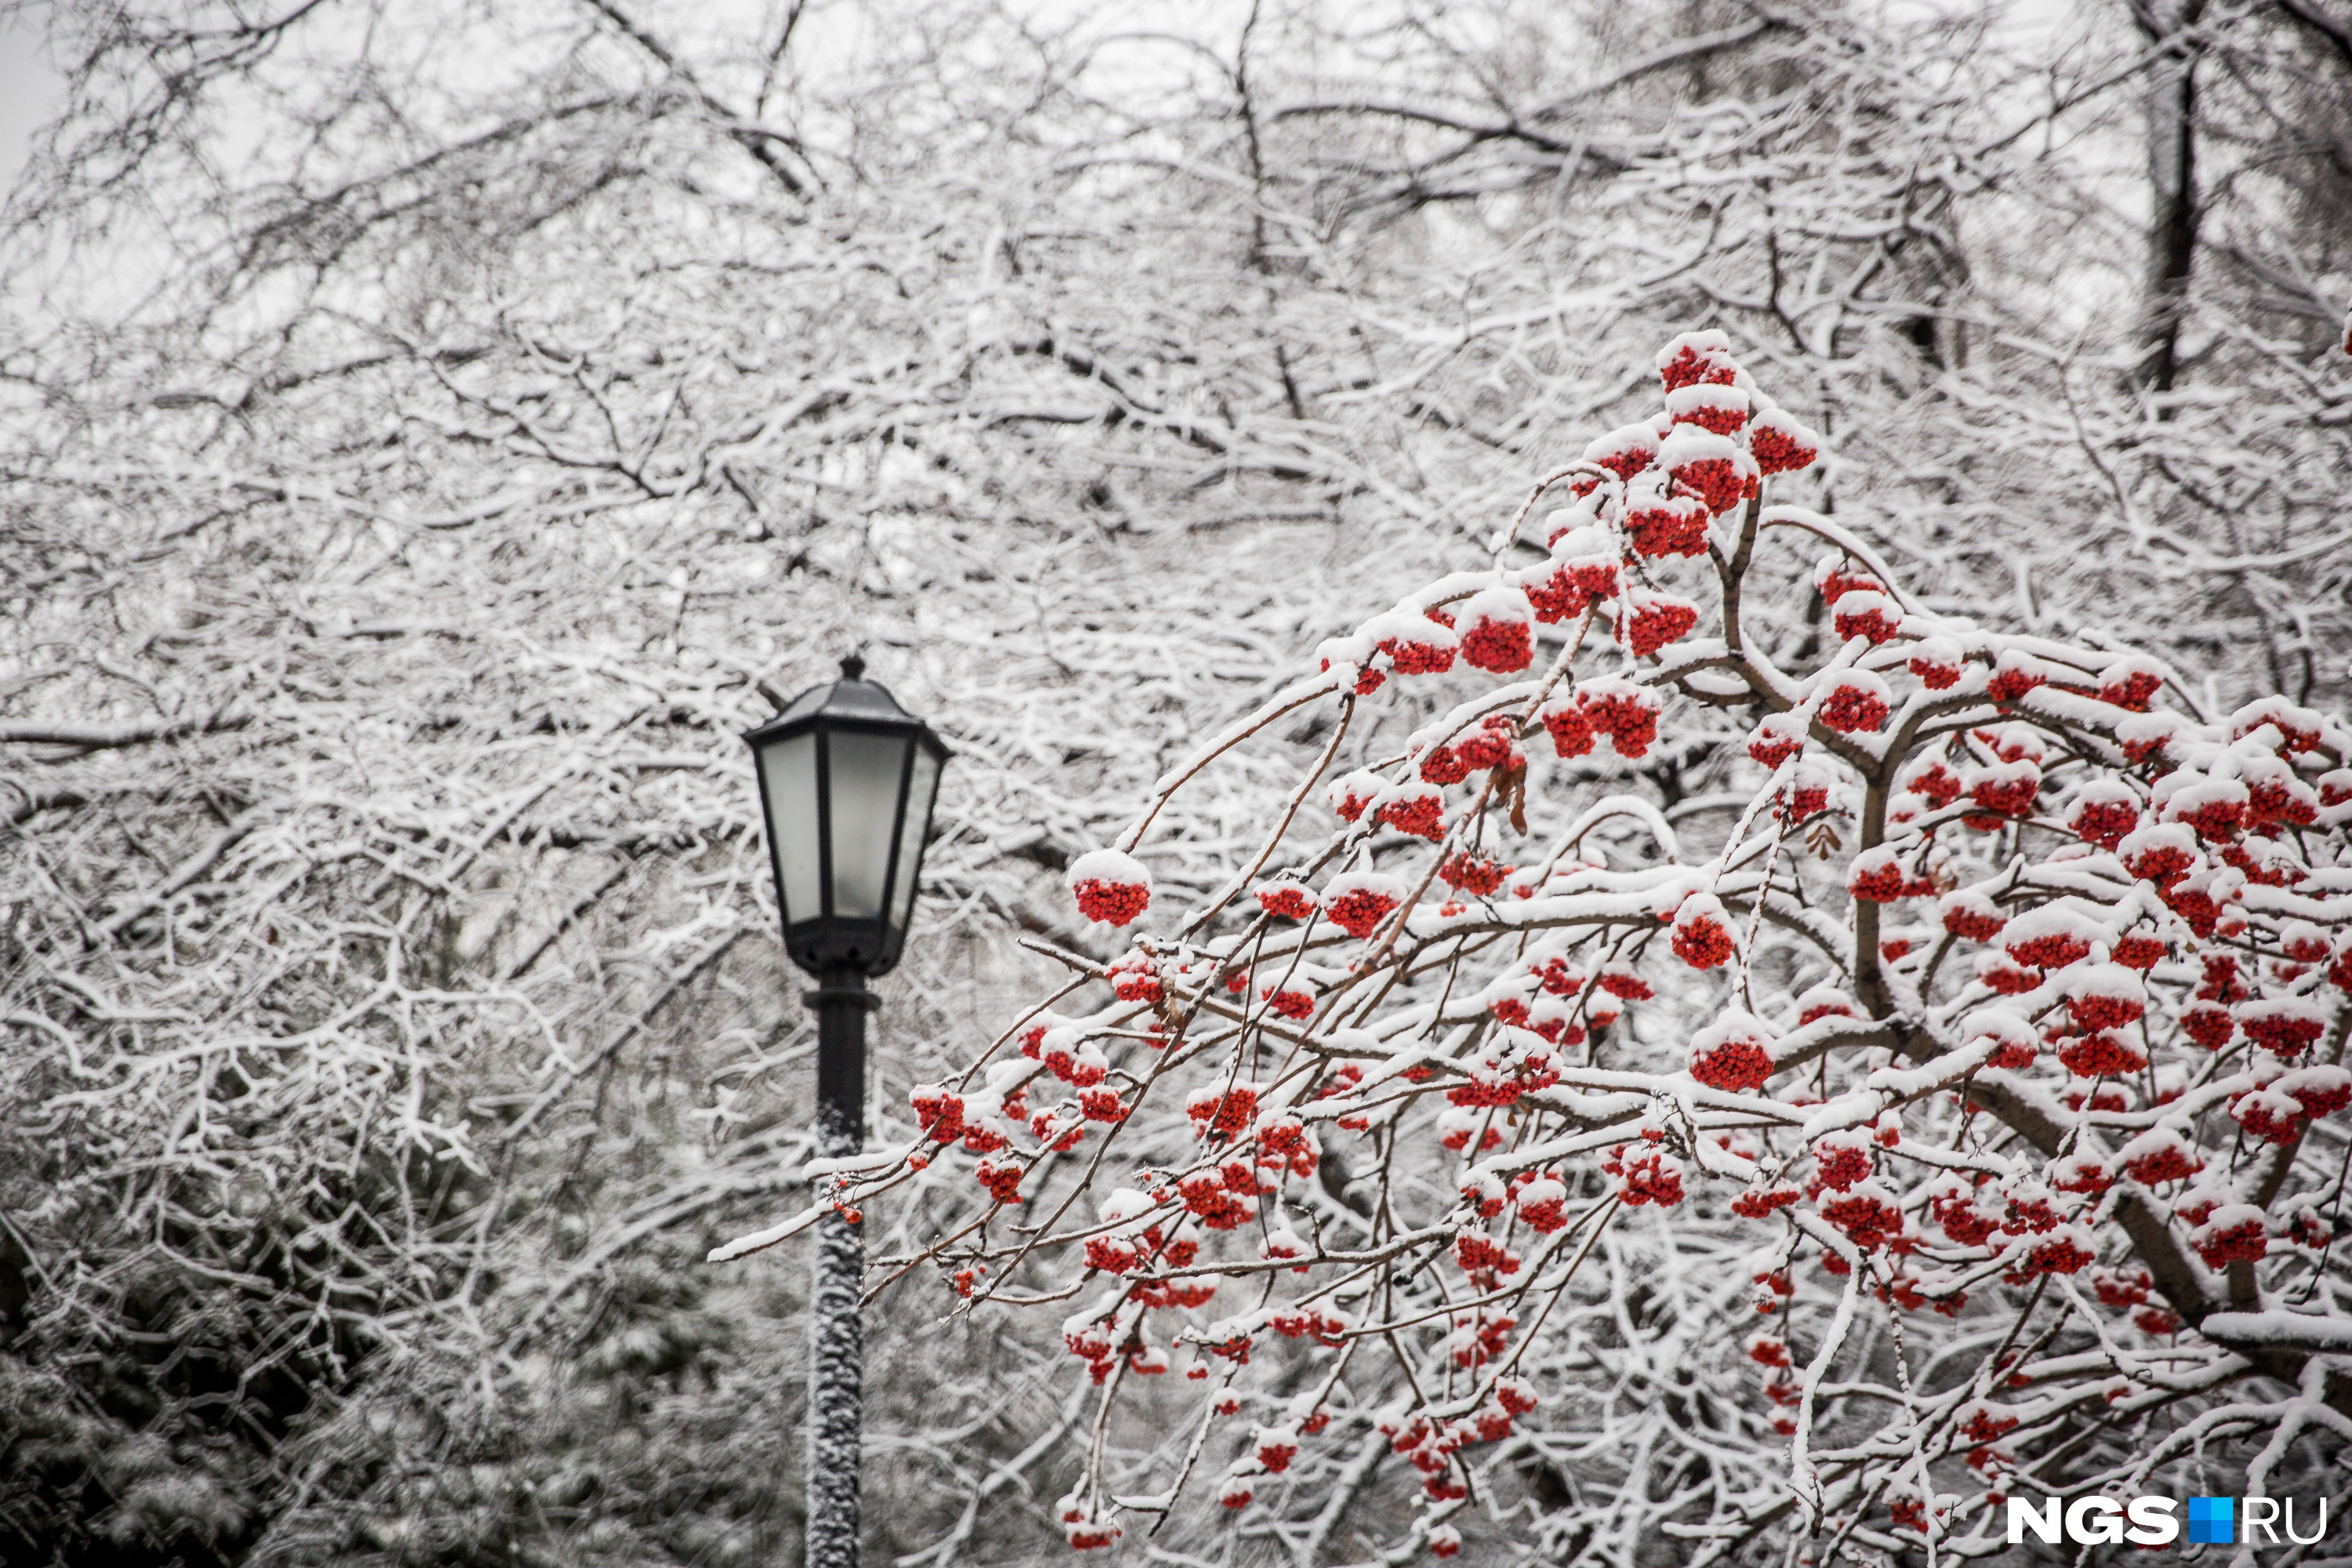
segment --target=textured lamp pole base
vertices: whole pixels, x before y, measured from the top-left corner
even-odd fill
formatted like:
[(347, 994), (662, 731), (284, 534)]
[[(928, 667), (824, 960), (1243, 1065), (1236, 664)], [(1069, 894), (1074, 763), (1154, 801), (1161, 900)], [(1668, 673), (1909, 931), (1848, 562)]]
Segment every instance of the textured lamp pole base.
[[(806, 1568), (856, 1568), (858, 1556), (861, 1447), (862, 1329), (859, 1304), (863, 1261), (860, 1229), (837, 1213), (825, 1217), (817, 1227), (812, 1300), (812, 1365)], [(866, 1015), (877, 1003), (859, 975), (827, 975), (808, 999), (819, 1014), (818, 1142), (824, 1158), (842, 1158), (862, 1151)]]

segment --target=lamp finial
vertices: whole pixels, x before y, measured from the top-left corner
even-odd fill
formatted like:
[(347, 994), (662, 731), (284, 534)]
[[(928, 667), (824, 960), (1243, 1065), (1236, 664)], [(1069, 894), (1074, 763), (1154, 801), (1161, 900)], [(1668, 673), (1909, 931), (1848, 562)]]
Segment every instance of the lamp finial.
[(843, 678), (847, 680), (856, 681), (862, 680), (866, 667), (865, 661), (859, 654), (853, 652), (841, 658), (840, 664)]

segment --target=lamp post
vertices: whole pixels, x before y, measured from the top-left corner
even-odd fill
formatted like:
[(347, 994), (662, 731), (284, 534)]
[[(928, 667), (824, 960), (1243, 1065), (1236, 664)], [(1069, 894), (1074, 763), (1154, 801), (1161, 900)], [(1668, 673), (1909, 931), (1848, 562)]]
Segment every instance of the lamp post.
[[(902, 950), (946, 746), (925, 724), (903, 710), (882, 686), (865, 679), (862, 659), (844, 658), (841, 679), (811, 689), (744, 738), (753, 750), (785, 942), (791, 959), (818, 982), (804, 996), (818, 1018), (817, 1132), (821, 1156), (838, 1159), (861, 1151), (864, 1113), (866, 1015), (877, 1003), (866, 982), (895, 966)], [(812, 1299), (812, 1382), (805, 1568), (856, 1568), (859, 1506), (862, 1245), (855, 1226), (836, 1212), (818, 1228)]]

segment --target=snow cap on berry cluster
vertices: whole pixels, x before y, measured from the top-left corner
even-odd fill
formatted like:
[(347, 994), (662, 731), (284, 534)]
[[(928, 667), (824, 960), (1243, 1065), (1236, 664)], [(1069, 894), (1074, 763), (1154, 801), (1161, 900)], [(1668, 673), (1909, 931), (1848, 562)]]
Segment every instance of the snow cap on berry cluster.
[(1772, 1074), (1771, 1035), (1760, 1020), (1739, 1009), (1727, 1009), (1713, 1025), (1692, 1036), (1687, 1068), (1695, 1078), (1710, 1087), (1732, 1092), (1761, 1087)]
[(1401, 879), (1374, 870), (1345, 873), (1330, 879), (1324, 888), (1321, 901), (1324, 917), (1359, 939), (1368, 937), (1389, 914), (1402, 904), (1407, 890)]
[(1138, 859), (1115, 848), (1098, 848), (1080, 856), (1070, 864), (1066, 879), (1082, 912), (1091, 921), (1124, 927), (1141, 914), (1150, 904), (1152, 889), (1150, 873)]
[(1683, 332), (1671, 339), (1657, 353), (1655, 363), (1668, 393), (1695, 384), (1733, 385), (1739, 379), (1739, 367), (1732, 355), (1729, 336), (1718, 330), (1710, 329)]

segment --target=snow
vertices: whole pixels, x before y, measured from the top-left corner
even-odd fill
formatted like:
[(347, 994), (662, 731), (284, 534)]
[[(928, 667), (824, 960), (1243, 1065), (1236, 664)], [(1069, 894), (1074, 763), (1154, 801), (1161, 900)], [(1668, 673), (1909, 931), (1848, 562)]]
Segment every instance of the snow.
[[(728, 1499), (774, 1496), (798, 1400), (808, 1235), (823, 1305), (849, 1301), (857, 1263), (832, 1203), (856, 1206), (893, 1282), (870, 1310), (870, 1511), (895, 1552), (938, 1563), (1044, 1560), (1157, 1499), (1129, 1552), (1212, 1561), (1260, 1536), (1302, 1562), (1401, 1560), (1458, 1525), (1466, 1559), (1633, 1559), (1687, 1530), (1778, 1560), (1793, 1497), (1864, 1555), (1899, 1551), (1883, 1500), (2002, 1479), (1969, 1470), (1940, 1413), (1973, 1402), (2058, 1415), (2164, 1403), (2223, 1489), (2310, 1406), (2297, 1347), (2340, 1346), (2342, 1254), (2306, 1245), (2331, 1222), (2342, 1109), (2295, 1141), (2239, 1140), (2231, 1100), (2288, 1123), (2347, 1090), (2340, 1069), (2182, 1037), (2204, 959), (2240, 958), (2247, 1023), (2310, 1024), (2347, 1005), (2332, 976), (2352, 922), (2351, 798), (2294, 827), (2224, 819), (2346, 789), (2343, 362), (2258, 280), (2296, 270), (2201, 268), (2174, 394), (2111, 373), (2136, 356), (2132, 117), (2029, 108), (2030, 66), (2063, 57), (2128, 97), (2141, 46), (2108, 15), (2029, 61), (1960, 15), (1734, 19), (1691, 69), (1642, 65), (1693, 40), (1673, 16), (1522, 7), (1493, 37), (1457, 6), (1416, 11), (1411, 29), (1276, 8), (1119, 36), (1108, 13), (866, 28), (810, 21), (765, 107), (731, 63), (774, 37), (723, 11), (531, 32), (522, 13), (301, 15), (278, 47), (205, 54), (184, 17), (135, 10), (121, 48), (48, 51), (91, 76), (19, 197), (10, 525), (0, 530), (0, 1030), (22, 1163), (45, 1188), (10, 1211), (32, 1293), (22, 1315), (90, 1451), (213, 1488), (258, 1539), (522, 1531), (525, 1553), (745, 1552)], [(761, 798), (737, 737), (853, 648), (952, 742), (913, 932), (878, 989), (863, 1155), (810, 1142), (809, 1029), (776, 942)], [(2104, 1269), (2198, 1279), (2188, 1225), (2053, 1191), (2072, 1163), (2176, 1137), (2207, 1167), (2184, 1205), (2264, 1195), (2256, 1300), (2309, 1302), (2262, 1376), (2206, 1338), (2053, 1289), (2030, 1295), (2000, 1275), (2031, 1241), (1857, 1253), (1820, 1219), (1807, 1128), (1850, 1131), (1868, 1190), (2037, 1179)], [(1332, 819), (1320, 791), (1411, 784), (1411, 740), (1543, 700), (1540, 678), (1439, 671), (1556, 527), (1554, 552), (1626, 591), (1532, 630), (1558, 689), (1658, 698), (1655, 739), (1445, 788), (1440, 844)], [(330, 1413), (385, 1415), (381, 1469), (341, 1458), (334, 1423), (284, 1429), (168, 1391), (136, 1431), (91, 1371), (119, 1365), (126, 1282), (265, 1365), (319, 1311), (311, 1272), (350, 1329)], [(1076, 1238), (1108, 1211), (1199, 1247), (1118, 1291), (1221, 1274), (1233, 1332), (1345, 1298), (1339, 1344), (1261, 1334), (1246, 1363), (1204, 1343), (1205, 1310), (1112, 1301), (1134, 1357), (1064, 1355), (1055, 1324), (1099, 1294)], [(1489, 1293), (1447, 1260), (1468, 1167), (1440, 1140), (1455, 1093), (1549, 1059), (1559, 1080), (1481, 1107), (1506, 1130), (1486, 1173), (1564, 1195), (1525, 1268)], [(1839, 438), (1725, 510), (1707, 540), (1721, 560), (1627, 554), (1627, 492), (1657, 493), (1662, 424), (1745, 404), (1739, 437), (1664, 442), (1746, 489), (1759, 433)], [(2280, 256), (2343, 204), (2273, 198), (2299, 167), (2290, 120), (2207, 141), (2210, 224)], [(2070, 998), (2137, 1000), (2151, 1071), (2095, 1083), (1979, 1064), (1996, 1002), (2030, 1042)], [(1565, 1518), (1425, 1492), (1360, 1412), (1458, 1423), (1508, 1373), (1540, 1396), (1508, 1439), (1448, 1428), (1438, 1489), (1508, 1500), (1538, 1450), (1579, 1500)], [(2077, 962), (2014, 998), (1978, 984), (1996, 943), (1939, 930), (1937, 898), (2088, 929)], [(1113, 1006), (1102, 961), (1128, 936), (1076, 919), (1059, 878), (1147, 888), (1166, 997)], [(1415, 913), (1371, 942), (1260, 919), (1247, 890), (1369, 878)], [(1891, 788), (1929, 758), (1971, 782), (2038, 768), (2057, 811), (1986, 832)], [(1825, 992), (1884, 1021), (1822, 1019), (1780, 1037), (1760, 1089), (1711, 1090), (1685, 1073), (1732, 1008), (1767, 1034)], [(544, 1463), (657, 1429), (646, 1455), (604, 1467), (592, 1522), (500, 1502)], [(1043, 999), (1054, 1038), (1129, 1121), (1090, 1123), (1000, 1025)], [(1233, 1521), (1203, 1494), (1252, 1431), (1297, 1426), (1282, 1485)], [(1777, 1335), (1812, 1361), (1801, 1399), (1779, 1405), (1738, 1349), (1760, 1326), (1745, 1258), (1768, 1253)], [(1811, 601), (1811, 556), (1902, 612), (1883, 645), (1846, 650)], [(1153, 1194), (1212, 1178), (1297, 1242), (1306, 1274), (1253, 1227), (1208, 1235)], [(2141, 829), (2116, 854), (2069, 838), (2067, 803), (2161, 799), (2187, 821)], [(1588, 1194), (1613, 1149), (1674, 1160), (1682, 1203), (1619, 1206)], [(1879, 682), (1895, 722), (1833, 742), (1797, 703), (1843, 680)], [(2277, 17), (2247, 13), (2197, 38), (2264, 89)], [(1181, 1107), (1205, 1086), (1260, 1087), (1259, 1114), (1197, 1142)], [(1660, 917), (1713, 899), (1734, 951), (1700, 971)], [(2086, 1487), (2187, 1479), (2166, 1453), (2077, 1455)], [(856, 1440), (820, 1399), (819, 1512), (838, 1514)], [(1642, 604), (1687, 603), (1699, 618), (1654, 658), (1620, 638)], [(2071, 1314), (2064, 1355), (2034, 1352), (2030, 1391), (1983, 1357)], [(980, 1143), (917, 1135), (908, 1089), (962, 1101)], [(2159, 929), (2172, 952), (2126, 983), (2088, 948)], [(100, 169), (126, 106), (163, 106), (139, 161)], [(1430, 880), (1440, 856), (1513, 868), (1491, 900)], [(1310, 1020), (1266, 1018), (1221, 988), (1311, 989)], [(1920, 293), (1935, 350), (1853, 303)], [(1776, 782), (1745, 754), (1760, 719), (1805, 751)], [(1905, 878), (1893, 902), (1856, 909), (1843, 890), (1857, 860)], [(140, 1552), (140, 1489), (81, 1488)], [(1626, 1458), (1687, 1449), (1702, 1471), (1663, 1487)], [(1823, 780), (1823, 810), (1784, 822), (1775, 787)], [(1702, 1432), (1655, 1394), (1684, 1379), (1709, 1393)], [(994, 1213), (975, 1170), (1003, 1168), (1026, 1200)], [(1729, 378), (1668, 394), (1650, 358)], [(850, 1348), (829, 1328), (811, 1367), (837, 1386)], [(1588, 982), (1635, 969), (1654, 994), (1626, 1002)], [(251, 259), (149, 271), (169, 230), (175, 254)], [(1749, 1175), (1795, 1201), (1736, 1214)], [(1969, 1293), (1957, 1317), (1918, 1303), (1929, 1281)], [(1407, 677), (1371, 633), (1432, 651)]]
[(2352, 1352), (2352, 1319), (2319, 1316), (2282, 1310), (2255, 1312), (2222, 1311), (2206, 1314), (2198, 1326), (2199, 1332), (2221, 1344), (2336, 1353)]

